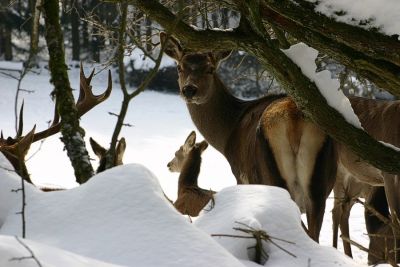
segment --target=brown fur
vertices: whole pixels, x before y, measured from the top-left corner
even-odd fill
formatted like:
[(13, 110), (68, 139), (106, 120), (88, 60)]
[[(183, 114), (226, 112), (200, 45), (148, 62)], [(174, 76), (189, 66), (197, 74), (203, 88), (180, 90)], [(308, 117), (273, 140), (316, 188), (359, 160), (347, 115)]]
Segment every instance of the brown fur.
[[(92, 138), (90, 138), (90, 144), (92, 148), (93, 151), (99, 159), (99, 165), (95, 173), (99, 173), (105, 171), (106, 167), (105, 165), (106, 163), (106, 157), (108, 150), (103, 147), (99, 144)], [(118, 141), (115, 153), (115, 158), (113, 163), (113, 167), (116, 166), (123, 165), (123, 157), (126, 147), (126, 143), (125, 138), (122, 138)]]
[[(336, 154), (330, 138), (308, 122), (304, 120), (303, 116), (291, 99), (284, 96), (269, 96), (253, 101), (246, 101), (240, 100), (231, 95), (219, 78), (215, 71), (219, 61), (229, 54), (225, 52), (211, 53), (185, 53), (177, 40), (171, 37), (167, 42), (165, 34), (160, 34), (161, 42), (166, 48), (165, 52), (178, 62), (179, 82), (181, 93), (185, 100), (193, 122), (208, 142), (226, 157), (239, 184), (247, 183), (279, 186), (288, 189), (301, 208), (306, 211), (309, 224), (309, 234), (314, 240), (318, 240), (324, 212), (326, 199), (332, 188), (335, 178)], [(291, 146), (284, 154), (277, 153), (281, 141)], [(274, 130), (277, 124), (285, 131), (284, 136)], [(295, 173), (290, 176), (290, 182), (286, 177), (289, 172)], [(302, 162), (302, 156), (306, 157), (306, 162)], [(286, 159), (294, 159), (296, 164), (290, 161)], [(302, 136), (309, 136), (303, 141)]]
[[(371, 186), (365, 183), (360, 182), (352, 176), (339, 166), (337, 175), (336, 182), (333, 189), (334, 195), (334, 205), (332, 211), (332, 215), (333, 243), (333, 247), (337, 248), (338, 238), (338, 232), (339, 226), (342, 235), (348, 238), (350, 238), (349, 222), (350, 212), (354, 204), (356, 199), (361, 198), (365, 198), (369, 195), (371, 190)], [(345, 254), (352, 257), (352, 253), (350, 244), (343, 240), (343, 246)]]
[(175, 154), (174, 158), (168, 165), (170, 171), (175, 171), (180, 172), (178, 183), (178, 197), (174, 204), (175, 208), (180, 212), (191, 216), (197, 216), (205, 206), (213, 197), (214, 191), (202, 189), (203, 188), (198, 187), (198, 177), (201, 165), (201, 155), (208, 145), (205, 141), (199, 143), (195, 143), (196, 135), (194, 131), (189, 134), (189, 135), (185, 142)]
[[(354, 202), (349, 198), (354, 197), (365, 197), (369, 195), (374, 195), (376, 191), (383, 191), (383, 197), (372, 197), (370, 201), (372, 206), (376, 206), (388, 211), (388, 200), (393, 210), (398, 214), (400, 206), (399, 201), (400, 189), (397, 185), (399, 177), (391, 174), (387, 174), (367, 163), (363, 161), (349, 149), (341, 144), (337, 144), (339, 161), (339, 169), (343, 169), (342, 174), (338, 173), (337, 184), (334, 189), (335, 195), (342, 196), (348, 200), (343, 207), (344, 211), (340, 223), (340, 227), (346, 227), (342, 232), (346, 236), (348, 232), (348, 214)], [(359, 118), (364, 129), (373, 137), (378, 140), (392, 144), (398, 147), (400, 146), (400, 101), (388, 101), (351, 97), (350, 101), (354, 111)], [(366, 216), (366, 222), (368, 233), (373, 234), (384, 232), (390, 232), (387, 226), (376, 219), (370, 219), (372, 216)], [(384, 239), (375, 237), (370, 237), (370, 247), (374, 250), (380, 247), (384, 247)], [(345, 249), (347, 254), (351, 253), (350, 245), (346, 245)], [(344, 192), (337, 192), (341, 186), (348, 189)], [(385, 189), (379, 187), (375, 188), (370, 186), (381, 186), (384, 185)], [(343, 175), (349, 175), (350, 179), (343, 178)], [(387, 200), (385, 196), (385, 190), (387, 194)], [(369, 257), (374, 258), (370, 253)]]

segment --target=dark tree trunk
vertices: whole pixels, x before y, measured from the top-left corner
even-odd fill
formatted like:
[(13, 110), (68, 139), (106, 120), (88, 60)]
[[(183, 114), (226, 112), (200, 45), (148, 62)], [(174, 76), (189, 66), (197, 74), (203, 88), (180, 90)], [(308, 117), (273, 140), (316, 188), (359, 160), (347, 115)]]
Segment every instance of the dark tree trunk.
[(59, 4), (58, 0), (44, 0), (43, 6), (46, 30), (45, 36), (50, 57), (49, 62), (49, 67), (51, 74), (51, 81), (54, 85), (54, 90), (53, 95), (55, 95), (57, 108), (61, 118), (61, 129), (62, 139), (75, 172), (76, 180), (79, 184), (86, 182), (94, 174), (85, 145), (83, 138), (83, 130), (80, 128), (78, 115), (68, 76), (65, 60), (63, 41), (63, 36), (60, 24), (59, 11)]
[(13, 60), (12, 40), (12, 30), (11, 28), (6, 26), (4, 29), (4, 41), (5, 39), (4, 46), (4, 58), (6, 61), (10, 61)]
[(70, 13), (71, 32), (72, 50), (72, 60), (80, 61), (80, 34), (79, 30), (80, 22), (80, 18), (76, 8), (73, 8)]

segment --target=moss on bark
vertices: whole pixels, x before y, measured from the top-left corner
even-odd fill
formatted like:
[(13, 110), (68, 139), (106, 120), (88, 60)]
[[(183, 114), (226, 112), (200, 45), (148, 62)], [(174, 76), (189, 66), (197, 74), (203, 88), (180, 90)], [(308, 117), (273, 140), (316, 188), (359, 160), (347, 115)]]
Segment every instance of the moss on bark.
[(61, 139), (64, 143), (67, 154), (70, 159), (75, 172), (76, 180), (79, 184), (86, 182), (94, 173), (93, 169), (90, 163), (88, 154), (83, 137), (84, 131), (80, 128), (78, 114), (68, 76), (67, 67), (65, 63), (65, 58), (63, 42), (63, 35), (60, 24), (59, 11), (59, 0), (44, 0), (43, 6), (46, 30), (45, 36), (50, 57), (49, 62), (49, 67), (51, 74), (51, 81), (54, 85), (53, 95), (56, 99), (57, 110), (61, 118)]

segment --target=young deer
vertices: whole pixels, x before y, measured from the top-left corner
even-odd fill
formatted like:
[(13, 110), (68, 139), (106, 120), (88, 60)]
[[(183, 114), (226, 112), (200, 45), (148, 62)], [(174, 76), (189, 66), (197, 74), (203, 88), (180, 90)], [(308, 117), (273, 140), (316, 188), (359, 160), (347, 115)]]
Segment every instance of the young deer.
[[(23, 129), (23, 106), (22, 104), (19, 119), (19, 123), (17, 135), (15, 138), (7, 137), (9, 138), (4, 138), (2, 132), (0, 138), (0, 150), (10, 162), (14, 168), (16, 172), (28, 182), (32, 183), (25, 164), (25, 157), (27, 154), (32, 143), (46, 138), (59, 132), (61, 125), (59, 119), (59, 115), (55, 107), (54, 118), (49, 128), (40, 132), (35, 133), (36, 126), (25, 136), (22, 135)], [(107, 99), (111, 93), (112, 89), (112, 84), (111, 71), (109, 71), (107, 89), (101, 95), (94, 95), (90, 84), (94, 74), (94, 69), (88, 77), (85, 76), (82, 65), (81, 63), (80, 72), (80, 91), (76, 106), (79, 118), (90, 110)]]
[[(106, 155), (108, 150), (103, 147), (99, 144), (92, 138), (90, 138), (90, 144), (94, 153), (99, 159), (99, 165), (95, 173), (99, 173), (105, 171), (106, 167), (105, 165), (106, 163)], [(122, 138), (118, 141), (115, 154), (115, 158), (112, 166), (116, 166), (123, 165), (123, 157), (126, 147), (126, 143), (125, 138)]]
[(178, 183), (178, 197), (174, 204), (175, 208), (180, 212), (191, 216), (197, 216), (205, 206), (213, 197), (214, 191), (202, 189), (203, 188), (198, 187), (198, 176), (200, 171), (201, 161), (201, 155), (208, 146), (208, 142), (204, 141), (196, 144), (196, 134), (193, 130), (187, 138), (184, 144), (175, 152), (175, 156), (167, 165), (167, 166), (171, 172), (180, 172)]
[(325, 202), (333, 186), (336, 174), (336, 155), (332, 139), (315, 125), (305, 118), (291, 99), (283, 95), (277, 96), (270, 95), (254, 101), (245, 101), (234, 98), (219, 78), (216, 72), (219, 62), (230, 54), (229, 52), (205, 53), (188, 52), (184, 50), (178, 40), (172, 37), (167, 38), (166, 33), (160, 33), (160, 39), (165, 48), (165, 53), (176, 60), (178, 67), (180, 92), (185, 101), (193, 122), (209, 144), (213, 146), (226, 157), (236, 178), (238, 184), (264, 184), (282, 187), (287, 189), (302, 211), (307, 214), (308, 228), (308, 233), (314, 240), (318, 241), (325, 210)]

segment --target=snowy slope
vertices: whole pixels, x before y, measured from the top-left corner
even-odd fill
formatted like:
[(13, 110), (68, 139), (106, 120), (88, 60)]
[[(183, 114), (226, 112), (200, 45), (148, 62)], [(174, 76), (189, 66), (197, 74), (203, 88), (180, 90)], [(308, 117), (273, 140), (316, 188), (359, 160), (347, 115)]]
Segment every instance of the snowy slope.
[[(136, 266), (183, 266), (209, 266), (213, 264), (217, 266), (242, 266), (242, 264), (216, 243), (206, 234), (196, 229), (179, 214), (165, 198), (157, 180), (151, 172), (143, 166), (135, 164), (129, 164), (97, 175), (84, 185), (67, 191), (47, 193), (35, 193), (29, 200), (27, 210), (27, 238), (52, 246), (67, 250), (84, 256), (121, 265)], [(21, 220), (19, 214), (11, 214), (1, 229), (0, 233), (8, 235), (21, 235)], [(208, 255), (201, 258), (197, 255)]]

